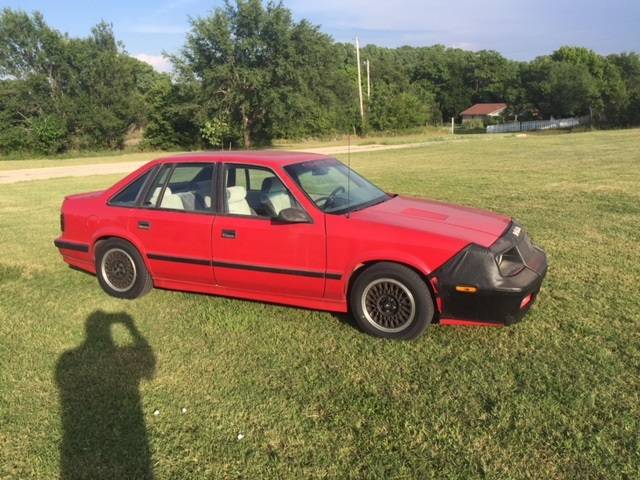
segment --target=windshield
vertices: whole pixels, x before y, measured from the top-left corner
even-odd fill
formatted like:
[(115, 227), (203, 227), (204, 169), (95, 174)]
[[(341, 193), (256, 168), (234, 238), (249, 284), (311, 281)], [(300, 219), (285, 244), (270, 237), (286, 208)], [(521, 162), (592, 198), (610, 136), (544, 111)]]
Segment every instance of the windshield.
[(385, 201), (391, 197), (352, 170), (350, 174), (347, 166), (334, 159), (322, 159), (295, 164), (284, 167), (286, 171), (324, 213), (339, 214), (361, 209)]

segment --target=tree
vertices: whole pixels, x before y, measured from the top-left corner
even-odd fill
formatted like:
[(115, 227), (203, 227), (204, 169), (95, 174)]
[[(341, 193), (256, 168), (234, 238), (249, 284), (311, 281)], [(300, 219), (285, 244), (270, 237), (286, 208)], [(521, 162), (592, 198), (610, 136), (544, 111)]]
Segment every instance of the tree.
[[(150, 67), (128, 56), (116, 41), (111, 26), (103, 22), (95, 26), (88, 38), (70, 38), (47, 26), (42, 15), (4, 9), (0, 15), (0, 79), (0, 92), (12, 92), (14, 98), (1, 98), (0, 103), (3, 107), (0, 117), (0, 150), (26, 149), (49, 154), (69, 148), (121, 148), (128, 129), (143, 123), (146, 109), (142, 92), (149, 78), (156, 75)], [(25, 138), (21, 141), (16, 141), (19, 134)]]
[(174, 83), (168, 74), (162, 74), (157, 77), (145, 93), (145, 103), (147, 107), (143, 146), (148, 148), (161, 149), (192, 148), (201, 146), (200, 135), (200, 128), (196, 122), (201, 108), (198, 102), (198, 86), (191, 82)]
[(433, 94), (426, 92), (414, 87), (407, 91), (398, 91), (388, 85), (382, 83), (377, 85), (372, 97), (369, 113), (369, 122), (372, 128), (380, 131), (399, 130), (417, 127), (432, 123), (436, 120), (440, 120), (439, 113)]
[(624, 125), (640, 125), (640, 54), (631, 52), (615, 55), (611, 55), (607, 58), (609, 65), (613, 66), (617, 69), (619, 76), (625, 87), (626, 97), (626, 105), (622, 110), (619, 117), (612, 119), (614, 123), (618, 123)]
[(188, 149), (231, 144), (248, 147), (267, 144), (276, 137), (297, 138), (355, 131), (405, 129), (454, 117), (475, 102), (506, 102), (518, 118), (585, 115), (591, 110), (599, 123), (610, 125), (640, 125), (640, 56), (633, 52), (605, 57), (582, 47), (564, 47), (530, 62), (515, 62), (494, 51), (472, 52), (443, 46), (386, 48), (366, 45), (361, 56), (371, 62), (372, 98), (366, 100), (366, 119), (363, 123), (359, 113), (354, 45), (336, 42), (307, 21), (295, 21), (282, 3), (257, 0), (237, 0), (213, 11), (209, 16), (193, 19), (183, 50), (172, 58), (176, 75), (158, 74), (150, 66), (130, 57), (114, 36), (111, 25), (101, 22), (84, 38), (72, 38), (47, 25), (41, 14), (8, 9), (0, 10), (0, 152), (27, 151), (52, 154), (71, 149), (122, 148), (130, 131), (144, 129), (143, 148)]
[(200, 97), (203, 107), (202, 120), (222, 115), (228, 118), (241, 135), (243, 145), (248, 149), (255, 143), (267, 143), (275, 136), (291, 132), (300, 133), (330, 129), (336, 118), (326, 114), (326, 106), (334, 106), (339, 103), (336, 98), (337, 82), (341, 77), (330, 38), (306, 21), (294, 23), (290, 12), (279, 3), (268, 3), (265, 7), (260, 0), (238, 0), (235, 4), (227, 3), (208, 17), (194, 19), (181, 55), (172, 58), (182, 81), (196, 81), (200, 86)]

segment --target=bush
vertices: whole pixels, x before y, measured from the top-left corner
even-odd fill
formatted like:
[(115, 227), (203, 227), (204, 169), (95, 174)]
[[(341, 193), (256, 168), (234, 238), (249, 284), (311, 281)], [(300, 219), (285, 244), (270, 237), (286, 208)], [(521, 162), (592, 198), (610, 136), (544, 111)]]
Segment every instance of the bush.
[(467, 121), (463, 123), (463, 128), (466, 129), (471, 130), (484, 129), (485, 127), (483, 120), (477, 119), (473, 119)]
[(0, 152), (4, 154), (20, 151), (28, 151), (32, 150), (32, 146), (30, 144), (29, 132), (23, 127), (11, 127), (9, 128), (0, 129)]
[(204, 123), (200, 130), (202, 138), (212, 147), (224, 147), (226, 141), (229, 137), (231, 132), (231, 128), (229, 123), (225, 118), (217, 117)]
[(65, 149), (68, 132), (64, 120), (58, 117), (48, 116), (35, 118), (31, 123), (31, 127), (32, 145), (34, 150), (40, 153), (49, 154), (59, 153)]

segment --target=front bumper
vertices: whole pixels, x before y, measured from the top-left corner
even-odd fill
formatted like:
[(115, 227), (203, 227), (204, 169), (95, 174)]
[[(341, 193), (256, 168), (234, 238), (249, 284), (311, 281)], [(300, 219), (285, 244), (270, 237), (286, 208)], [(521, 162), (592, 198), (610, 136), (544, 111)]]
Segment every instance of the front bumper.
[[(539, 292), (548, 268), (546, 253), (532, 243), (520, 225), (512, 223), (502, 236), (489, 249), (473, 244), (463, 250), (428, 277), (435, 293), (440, 322), (444, 324), (478, 324), (495, 326), (510, 325), (521, 320), (534, 302)], [(505, 276), (499, 267), (497, 258), (503, 253), (507, 251), (520, 257), (522, 264)]]

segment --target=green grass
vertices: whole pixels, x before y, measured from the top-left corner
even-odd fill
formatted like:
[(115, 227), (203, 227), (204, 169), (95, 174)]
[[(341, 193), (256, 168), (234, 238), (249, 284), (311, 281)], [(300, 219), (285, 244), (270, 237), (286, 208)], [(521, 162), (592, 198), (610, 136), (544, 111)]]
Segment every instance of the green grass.
[[(640, 462), (640, 130), (437, 143), (428, 147), (352, 155), (352, 166), (387, 190), (457, 202), (507, 213), (520, 219), (549, 254), (550, 270), (538, 303), (522, 323), (506, 329), (432, 327), (419, 342), (391, 342), (367, 337), (341, 318), (326, 313), (191, 294), (155, 291), (137, 302), (118, 301), (102, 293), (93, 277), (67, 269), (50, 241), (58, 234), (58, 210), (64, 194), (107, 187), (119, 178), (111, 176), (65, 179), (7, 185), (0, 189), (0, 467), (0, 478), (58, 478), (61, 469), (91, 478), (121, 478), (153, 472), (156, 478), (566, 478), (637, 478)], [(132, 341), (129, 329), (133, 323), (147, 343)], [(109, 330), (120, 348), (110, 348)]]

